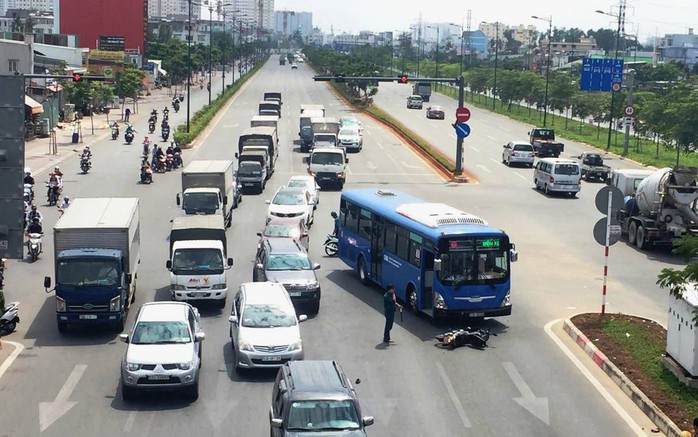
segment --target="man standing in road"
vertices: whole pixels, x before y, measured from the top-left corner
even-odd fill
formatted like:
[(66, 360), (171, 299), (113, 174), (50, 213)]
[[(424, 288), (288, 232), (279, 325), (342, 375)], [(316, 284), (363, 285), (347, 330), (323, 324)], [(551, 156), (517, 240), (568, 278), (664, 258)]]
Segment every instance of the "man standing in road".
[(387, 286), (387, 290), (383, 297), (384, 301), (385, 329), (384, 327), (383, 343), (391, 343), (390, 334), (393, 325), (395, 313), (397, 308), (402, 308), (396, 301), (395, 291), (395, 287), (392, 283)]
[(126, 108), (125, 110), (125, 114), (124, 121), (127, 122), (129, 121), (130, 116), (131, 112), (130, 108)]

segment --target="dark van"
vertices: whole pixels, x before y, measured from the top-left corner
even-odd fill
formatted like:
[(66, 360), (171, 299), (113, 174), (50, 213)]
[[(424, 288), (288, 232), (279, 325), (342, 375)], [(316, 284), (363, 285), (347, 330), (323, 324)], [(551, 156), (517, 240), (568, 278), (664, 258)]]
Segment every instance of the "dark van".
[(287, 361), (279, 370), (274, 384), (270, 413), (271, 437), (302, 436), (315, 436), (323, 432), (331, 432), (333, 436), (366, 436), (365, 427), (374, 424), (374, 418), (370, 416), (363, 416), (356, 392), (349, 379), (336, 361)]

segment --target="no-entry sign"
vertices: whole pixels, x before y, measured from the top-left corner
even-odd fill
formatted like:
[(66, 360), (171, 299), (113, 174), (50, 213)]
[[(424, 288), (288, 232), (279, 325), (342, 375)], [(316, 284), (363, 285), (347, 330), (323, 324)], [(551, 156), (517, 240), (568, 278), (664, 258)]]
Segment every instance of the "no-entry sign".
[(471, 114), (469, 109), (465, 107), (458, 107), (456, 111), (456, 119), (458, 123), (463, 123), (467, 122), (470, 118)]

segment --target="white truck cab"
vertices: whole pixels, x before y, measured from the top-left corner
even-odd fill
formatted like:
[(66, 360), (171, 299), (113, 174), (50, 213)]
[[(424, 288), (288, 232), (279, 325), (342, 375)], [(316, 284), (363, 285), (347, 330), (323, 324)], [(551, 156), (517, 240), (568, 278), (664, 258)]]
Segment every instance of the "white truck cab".
[(346, 180), (346, 172), (348, 160), (345, 149), (338, 147), (316, 147), (311, 151), (310, 155), (307, 159), (308, 167), (308, 172), (314, 177), (317, 184), (322, 187), (330, 185), (335, 185), (342, 189)]

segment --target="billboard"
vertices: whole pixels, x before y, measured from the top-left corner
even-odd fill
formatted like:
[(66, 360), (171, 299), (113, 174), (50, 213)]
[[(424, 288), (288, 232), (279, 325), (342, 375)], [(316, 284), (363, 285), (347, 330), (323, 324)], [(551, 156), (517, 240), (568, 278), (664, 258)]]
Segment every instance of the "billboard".
[(99, 36), (99, 50), (108, 51), (119, 51), (123, 52), (125, 48), (125, 38), (122, 36)]

